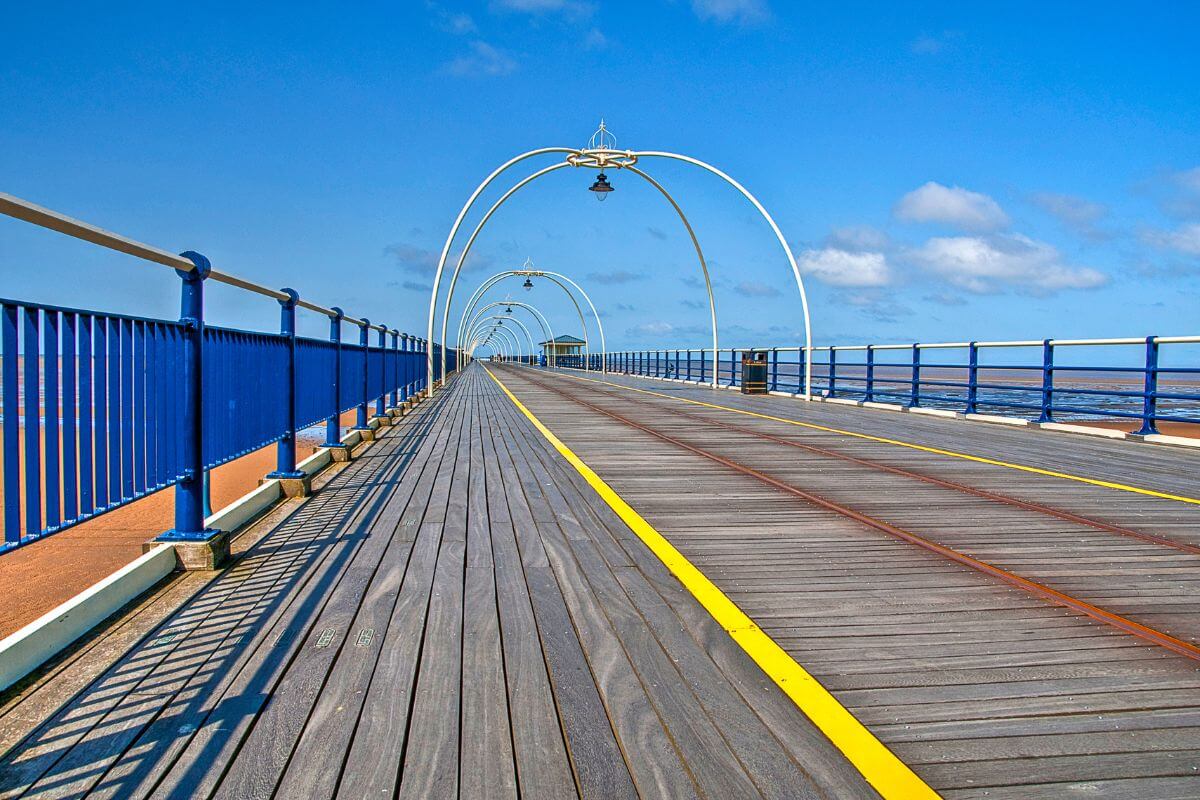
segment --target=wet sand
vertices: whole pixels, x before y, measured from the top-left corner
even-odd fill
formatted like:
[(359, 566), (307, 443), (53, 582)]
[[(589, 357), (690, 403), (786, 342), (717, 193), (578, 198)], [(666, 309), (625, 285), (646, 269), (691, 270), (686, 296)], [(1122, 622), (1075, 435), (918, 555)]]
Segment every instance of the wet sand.
[[(173, 526), (174, 488), (169, 488), (0, 556), (0, 586), (4, 587), (6, 602), (0, 605), (0, 638), (9, 635), (138, 557), (142, 552), (142, 544)], [(212, 508), (217, 510), (231, 503), (257, 486), (260, 479), (275, 468), (276, 446), (270, 445), (213, 470), (210, 479)], [(298, 461), (311, 454), (323, 438), (323, 434), (304, 432), (298, 442)], [(354, 411), (342, 416), (342, 425), (354, 425)]]

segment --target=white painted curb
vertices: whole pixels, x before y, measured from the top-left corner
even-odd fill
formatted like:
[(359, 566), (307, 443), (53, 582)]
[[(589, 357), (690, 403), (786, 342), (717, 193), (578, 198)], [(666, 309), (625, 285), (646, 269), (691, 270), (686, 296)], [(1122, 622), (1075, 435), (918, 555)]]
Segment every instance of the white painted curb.
[(140, 595), (174, 570), (176, 563), (173, 546), (162, 544), (0, 641), (0, 691), (11, 686), (85, 634), (110, 615)]

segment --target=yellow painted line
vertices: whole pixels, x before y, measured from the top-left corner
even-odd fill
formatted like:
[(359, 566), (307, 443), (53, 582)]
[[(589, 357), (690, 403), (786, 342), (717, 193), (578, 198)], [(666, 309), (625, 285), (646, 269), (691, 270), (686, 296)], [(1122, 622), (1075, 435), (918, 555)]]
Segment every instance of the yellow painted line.
[(842, 435), (990, 465), (1122, 491), (1200, 506), (1200, 499), (1186, 496), (1160, 492), (1144, 488), (1020, 464), (1013, 463), (965, 453), (926, 446), (900, 440), (860, 433), (711, 403), (670, 395), (617, 383), (563, 373), (555, 373), (575, 380), (597, 383), (629, 391), (682, 402), (700, 406)]
[(513, 403), (689, 591), (738, 644), (847, 758), (885, 800), (936, 800), (939, 796), (844, 707), (825, 688), (764, 632), (733, 602), (536, 417), (488, 368), (483, 367)]

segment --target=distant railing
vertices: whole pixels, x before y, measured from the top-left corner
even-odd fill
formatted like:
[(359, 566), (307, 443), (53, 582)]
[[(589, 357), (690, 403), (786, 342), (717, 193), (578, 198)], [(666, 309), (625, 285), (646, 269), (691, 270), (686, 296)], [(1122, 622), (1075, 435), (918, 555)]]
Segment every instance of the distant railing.
[[(1135, 421), (1137, 435), (1156, 434), (1162, 422), (1200, 425), (1200, 367), (1165, 364), (1163, 347), (1200, 345), (1200, 336), (1163, 337), (1153, 336), (1142, 338), (828, 346), (813, 348), (813, 395), (893, 404), (905, 407), (928, 407), (1025, 417), (1041, 421), (1094, 418)], [(718, 386), (741, 386), (740, 357), (749, 351), (767, 354), (769, 391), (803, 394), (805, 349), (793, 348), (723, 348), (714, 360), (712, 349), (644, 350), (609, 353), (607, 367), (612, 372), (712, 383), (715, 374)], [(1062, 353), (1087, 348), (1137, 350), (1123, 365), (1108, 359), (1095, 365), (1067, 361)], [(1023, 356), (1032, 350), (1040, 357), (1035, 364)], [(1015, 362), (994, 357), (1002, 353)]]
[[(291, 289), (274, 290), (213, 270), (204, 256), (191, 252), (178, 256), (110, 233), (0, 193), (0, 212), (147, 260), (174, 267), (182, 280), (182, 319), (172, 321), (0, 299), (0, 460), (4, 533), (0, 553), (84, 521), (174, 484), (176, 488), (174, 529), (159, 537), (165, 540), (205, 540), (214, 533), (204, 529), (204, 472), (271, 444), (277, 444), (277, 468), (270, 477), (302, 477), (296, 466), (296, 432), (325, 420), (327, 447), (342, 447), (340, 414), (356, 408), (356, 428), (367, 428), (371, 403), (377, 417), (425, 389), (425, 341), (303, 300)], [(281, 308), (280, 333), (248, 332), (204, 324), (203, 284), (210, 278), (277, 300)], [(298, 306), (325, 314), (331, 323), (328, 341), (296, 336), (295, 316)], [(359, 326), (358, 344), (341, 341), (343, 322)], [(456, 368), (457, 352), (449, 351), (448, 369)]]

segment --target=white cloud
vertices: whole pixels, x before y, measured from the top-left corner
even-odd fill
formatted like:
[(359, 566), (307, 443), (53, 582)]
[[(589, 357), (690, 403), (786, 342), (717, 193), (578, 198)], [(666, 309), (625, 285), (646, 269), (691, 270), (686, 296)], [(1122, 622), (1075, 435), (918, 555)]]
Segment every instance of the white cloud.
[(769, 8), (765, 0), (692, 0), (692, 7), (695, 14), (702, 20), (723, 23), (753, 24), (763, 22), (769, 19), (771, 15)]
[(961, 31), (944, 31), (939, 35), (922, 34), (910, 43), (910, 49), (913, 53), (921, 55), (936, 55), (946, 50), (953, 42), (961, 37)]
[(1031, 293), (1042, 294), (1064, 289), (1080, 289), (1095, 288), (1107, 283), (1107, 275), (1092, 268), (1073, 266), (1065, 263), (1057, 248), (1018, 234), (984, 237), (935, 237), (909, 255), (919, 266), (948, 280), (951, 284), (970, 292), (982, 294), (996, 292), (1007, 286)]
[(989, 196), (957, 187), (948, 187), (932, 181), (901, 197), (894, 210), (895, 217), (912, 222), (932, 222), (949, 224), (971, 231), (990, 231), (1006, 227), (1009, 223), (1009, 218), (996, 202)]
[(866, 225), (853, 225), (833, 229), (826, 240), (826, 245), (845, 250), (882, 250), (888, 247), (889, 241), (887, 234), (873, 227)]
[(802, 252), (798, 261), (801, 271), (827, 284), (846, 287), (878, 287), (890, 284), (893, 276), (884, 254), (877, 252), (855, 252), (832, 246), (819, 249), (811, 249)]
[(467, 77), (486, 76), (500, 76), (509, 74), (516, 70), (517, 62), (505, 52), (483, 41), (478, 40), (470, 42), (470, 53), (455, 58), (443, 67), (448, 74)]
[(1172, 231), (1151, 230), (1145, 233), (1143, 237), (1148, 243), (1161, 248), (1173, 250), (1190, 256), (1200, 256), (1200, 223), (1187, 223)]

